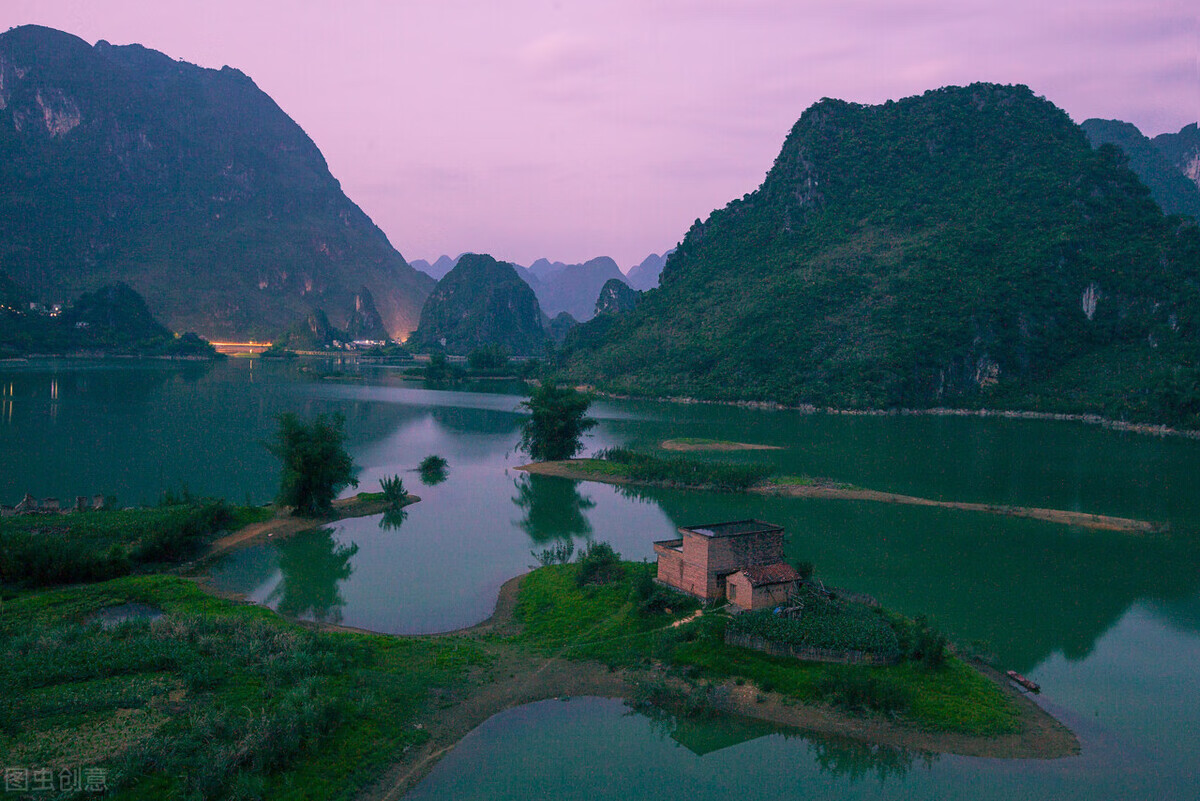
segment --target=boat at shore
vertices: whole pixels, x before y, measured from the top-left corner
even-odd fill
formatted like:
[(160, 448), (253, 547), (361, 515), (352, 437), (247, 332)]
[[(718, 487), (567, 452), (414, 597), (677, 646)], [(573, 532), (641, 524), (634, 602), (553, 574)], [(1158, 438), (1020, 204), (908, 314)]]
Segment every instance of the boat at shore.
[(1035, 682), (1012, 670), (1006, 671), (1007, 677), (1015, 683), (1031, 692), (1040, 693), (1040, 685)]

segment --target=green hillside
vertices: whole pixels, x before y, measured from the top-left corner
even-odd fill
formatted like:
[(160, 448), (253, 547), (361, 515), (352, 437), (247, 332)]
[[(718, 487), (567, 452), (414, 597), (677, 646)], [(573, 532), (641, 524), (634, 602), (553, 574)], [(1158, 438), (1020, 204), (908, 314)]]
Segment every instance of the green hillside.
[(418, 329), (406, 343), (411, 349), (443, 351), (463, 356), (484, 345), (500, 345), (513, 355), (524, 356), (539, 354), (544, 350), (546, 338), (542, 323), (543, 316), (533, 289), (521, 279), (511, 264), (497, 261), (487, 254), (464, 254), (452, 270), (439, 281), (423, 307)]
[(696, 222), (664, 268), (660, 285), (600, 336), (590, 336), (585, 325), (560, 359), (568, 377), (619, 392), (861, 408), (975, 406), (1098, 412), (1135, 419), (1196, 423), (1199, 238), (1195, 225), (1165, 218), (1115, 147), (1091, 148), (1084, 133), (1060, 110), (1023, 87), (975, 83), (871, 107), (826, 99), (808, 109), (793, 128), (761, 188)]
[(174, 330), (194, 330), (211, 337), (269, 337), (319, 307), (340, 327), (349, 323), (360, 287), (367, 286), (389, 332), (398, 337), (412, 330), (434, 281), (410, 267), (371, 220), (345, 196), (314, 142), (249, 77), (234, 68), (205, 69), (140, 46), (95, 45), (48, 27), (22, 26), (0, 34), (0, 269), (45, 301), (61, 303), (106, 284), (122, 281), (143, 295), (155, 315)]

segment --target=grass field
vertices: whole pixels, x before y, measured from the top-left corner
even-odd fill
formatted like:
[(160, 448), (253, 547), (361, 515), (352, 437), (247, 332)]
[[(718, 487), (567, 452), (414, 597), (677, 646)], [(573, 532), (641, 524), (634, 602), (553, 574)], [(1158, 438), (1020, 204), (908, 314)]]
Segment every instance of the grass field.
[[(420, 744), (426, 736), (412, 721), (432, 688), (454, 688), (469, 680), (470, 668), (487, 666), (488, 657), (470, 642), (315, 631), (286, 621), (267, 609), (214, 599), (185, 578), (139, 576), (68, 589), (25, 594), (5, 602), (0, 634), (0, 679), (6, 695), (0, 719), (0, 759), (5, 765), (38, 768), (99, 768), (107, 771), (107, 785), (117, 798), (140, 799), (232, 797), (286, 799), (351, 797), (408, 745)], [(106, 628), (91, 619), (100, 610), (131, 603), (163, 613), (156, 621), (137, 620)]]
[(221, 501), (206, 500), (125, 510), (89, 511), (66, 514), (17, 515), (0, 519), (0, 582), (6, 585), (41, 586), (110, 579), (150, 566), (159, 566), (183, 561), (193, 556), (221, 532), (233, 530), (270, 517), (273, 513), (269, 508), (252, 506), (236, 507)]

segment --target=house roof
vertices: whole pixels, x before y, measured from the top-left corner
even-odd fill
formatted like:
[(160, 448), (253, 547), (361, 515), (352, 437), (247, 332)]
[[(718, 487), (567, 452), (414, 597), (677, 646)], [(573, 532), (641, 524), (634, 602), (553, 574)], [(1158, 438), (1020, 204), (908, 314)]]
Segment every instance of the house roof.
[(740, 570), (746, 576), (750, 584), (755, 587), (774, 584), (789, 583), (802, 579), (801, 575), (791, 565), (784, 563), (776, 563), (771, 565), (747, 567)]
[(679, 531), (697, 534), (711, 538), (737, 536), (782, 531), (783, 527), (778, 525), (752, 519), (701, 525), (702, 526), (680, 527)]

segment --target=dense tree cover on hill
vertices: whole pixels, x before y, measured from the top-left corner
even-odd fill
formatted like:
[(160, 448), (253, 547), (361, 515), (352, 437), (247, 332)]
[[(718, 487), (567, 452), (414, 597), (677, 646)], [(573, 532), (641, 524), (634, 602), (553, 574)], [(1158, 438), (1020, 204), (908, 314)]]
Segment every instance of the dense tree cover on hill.
[(396, 337), (411, 331), (433, 280), (410, 268), (366, 215), (345, 196), (316, 145), (249, 77), (234, 68), (205, 69), (137, 45), (87, 44), (77, 36), (30, 24), (0, 34), (0, 264), (20, 283), (48, 302), (62, 302), (103, 284), (124, 281), (142, 294), (155, 314), (176, 330), (195, 330), (205, 335), (269, 337), (318, 306), (325, 309), (336, 326), (346, 326), (355, 312), (355, 294), (363, 284), (370, 288), (387, 329)]
[(1022, 86), (974, 84), (871, 107), (825, 99), (803, 113), (761, 188), (695, 224), (663, 270), (660, 289), (648, 291), (634, 312), (575, 330), (560, 359), (564, 374), (617, 392), (853, 407), (993, 406), (1056, 411), (1092, 411), (1136, 419), (1199, 425), (1195, 387), (1200, 299), (1200, 237), (1194, 224), (1163, 215), (1115, 147), (1094, 149), (1065, 113)]
[(42, 305), (32, 309), (26, 292), (0, 272), (0, 357), (36, 354), (63, 354), (80, 352), (131, 355), (214, 358), (218, 355), (209, 343), (190, 332), (178, 337), (154, 319), (141, 296), (126, 285), (119, 283), (102, 287), (95, 292), (85, 293), (59, 313), (51, 314)]
[(452, 270), (440, 280), (422, 309), (419, 327), (406, 343), (411, 349), (444, 351), (456, 355), (465, 355), (484, 345), (502, 346), (512, 355), (523, 356), (539, 354), (545, 349), (546, 335), (542, 326), (542, 313), (534, 292), (518, 275), (511, 264), (500, 262), (485, 254), (464, 254)]

